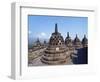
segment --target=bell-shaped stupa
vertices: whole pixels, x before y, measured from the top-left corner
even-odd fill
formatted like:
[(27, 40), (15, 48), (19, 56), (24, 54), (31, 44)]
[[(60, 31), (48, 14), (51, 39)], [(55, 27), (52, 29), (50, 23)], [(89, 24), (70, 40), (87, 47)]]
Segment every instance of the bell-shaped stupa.
[(69, 63), (70, 58), (70, 54), (68, 53), (68, 49), (65, 44), (64, 41), (63, 37), (61, 35), (58, 31), (57, 24), (55, 24), (55, 32), (53, 33), (52, 34), (49, 40), (49, 42), (48, 46), (44, 52), (44, 55), (42, 55), (41, 60), (43, 63), (48, 64), (54, 65), (59, 64)]
[(83, 40), (82, 38), (82, 43), (83, 47), (87, 47), (88, 45), (88, 41), (86, 37), (86, 36), (85, 34)]
[(74, 45), (75, 49), (79, 49), (82, 48), (82, 44), (80, 40), (77, 35), (76, 33), (76, 36), (74, 40)]
[(73, 42), (70, 36), (69, 37), (69, 32), (67, 32), (67, 37), (65, 39), (65, 44), (67, 48), (68, 46), (69, 50), (74, 50), (75, 49), (73, 45)]

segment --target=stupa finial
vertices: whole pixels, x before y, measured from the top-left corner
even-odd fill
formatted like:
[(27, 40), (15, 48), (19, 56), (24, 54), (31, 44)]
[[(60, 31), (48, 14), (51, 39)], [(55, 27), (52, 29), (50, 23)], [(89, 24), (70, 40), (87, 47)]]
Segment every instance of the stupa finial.
[(76, 33), (76, 38), (78, 38), (77, 34)]
[(55, 25), (55, 33), (59, 33), (58, 32), (57, 22)]
[(86, 35), (84, 33), (84, 38), (86, 38)]
[(67, 37), (69, 37), (69, 32), (67, 32)]

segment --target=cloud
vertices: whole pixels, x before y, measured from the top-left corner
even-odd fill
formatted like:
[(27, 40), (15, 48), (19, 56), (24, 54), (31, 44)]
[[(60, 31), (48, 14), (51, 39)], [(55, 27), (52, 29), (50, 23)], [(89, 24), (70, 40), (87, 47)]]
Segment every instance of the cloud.
[(46, 33), (42, 32), (39, 34), (38, 33), (38, 37), (41, 38), (46, 38), (47, 37)]
[(43, 32), (42, 31), (41, 36), (45, 36), (47, 35)]

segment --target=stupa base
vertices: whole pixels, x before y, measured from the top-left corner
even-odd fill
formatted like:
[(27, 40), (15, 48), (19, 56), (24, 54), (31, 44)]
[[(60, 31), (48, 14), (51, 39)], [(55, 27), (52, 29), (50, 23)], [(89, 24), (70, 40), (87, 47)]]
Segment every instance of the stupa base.
[(71, 64), (72, 62), (70, 58), (71, 57), (68, 57), (64, 59), (54, 60), (47, 60), (43, 58), (41, 58), (41, 62), (42, 62), (49, 65), (56, 65), (67, 64)]
[(72, 65), (73, 63), (71, 59), (69, 58), (66, 59), (66, 61), (58, 63), (53, 63), (55, 62), (50, 63), (44, 62), (42, 61), (41, 57), (39, 57), (35, 59), (29, 64), (27, 65), (32, 66), (43, 66), (56, 65)]

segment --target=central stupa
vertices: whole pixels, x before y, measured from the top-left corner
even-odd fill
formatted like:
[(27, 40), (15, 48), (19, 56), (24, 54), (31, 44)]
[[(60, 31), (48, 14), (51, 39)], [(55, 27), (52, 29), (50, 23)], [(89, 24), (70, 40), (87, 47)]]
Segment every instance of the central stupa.
[(58, 32), (57, 24), (55, 24), (55, 32), (53, 33), (52, 34), (49, 40), (49, 42), (48, 46), (44, 52), (44, 55), (42, 55), (41, 60), (43, 63), (48, 64), (54, 65), (59, 64), (63, 64), (69, 62), (70, 58), (70, 54), (68, 53), (68, 49), (65, 44), (64, 41), (63, 36), (62, 38), (61, 33)]

